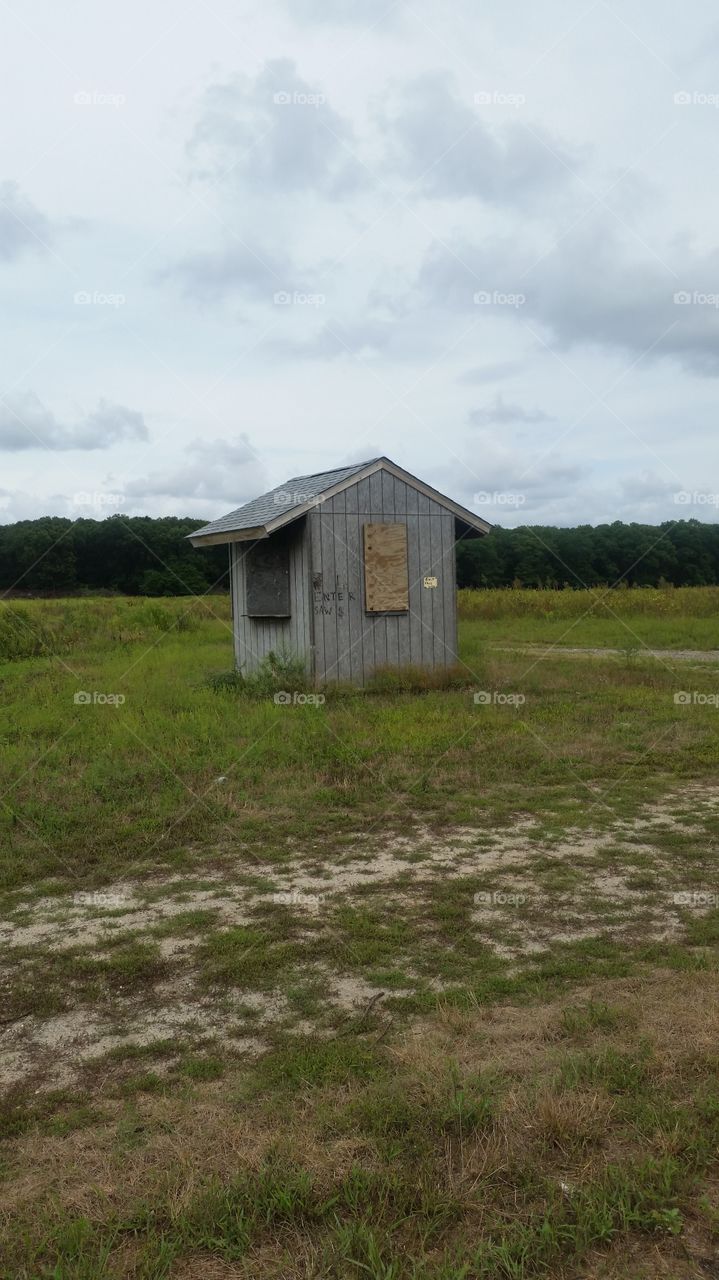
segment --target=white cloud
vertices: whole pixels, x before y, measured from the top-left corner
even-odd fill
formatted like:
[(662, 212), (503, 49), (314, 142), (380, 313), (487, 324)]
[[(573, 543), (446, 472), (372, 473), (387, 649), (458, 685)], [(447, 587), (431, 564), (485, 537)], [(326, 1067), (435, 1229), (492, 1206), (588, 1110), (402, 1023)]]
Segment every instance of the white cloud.
[(186, 149), (198, 177), (239, 187), (258, 185), (268, 194), (311, 193), (335, 199), (347, 194), (362, 180), (362, 170), (344, 147), (354, 139), (351, 125), (332, 107), (322, 86), (302, 78), (292, 58), (270, 59), (255, 78), (240, 74), (209, 86), (202, 98), (199, 119)]
[(148, 431), (142, 414), (125, 406), (101, 400), (96, 407), (76, 422), (69, 424), (60, 422), (33, 391), (7, 395), (0, 403), (0, 451), (15, 452), (37, 449), (55, 451), (104, 449), (122, 440), (147, 441)]
[(220, 505), (227, 509), (241, 506), (267, 488), (266, 472), (247, 436), (243, 434), (230, 441), (219, 439), (209, 441), (195, 440), (184, 449), (186, 460), (179, 465), (132, 480), (124, 486), (124, 494), (128, 505), (150, 506), (157, 500), (172, 499), (175, 510), (192, 513), (201, 509), (205, 511), (208, 503), (216, 510)]
[(475, 426), (502, 425), (510, 423), (522, 423), (526, 424), (553, 421), (552, 417), (539, 409), (526, 409), (520, 405), (504, 401), (503, 397), (499, 393), (492, 404), (471, 411), (469, 415), (470, 422)]
[(515, 120), (489, 127), (477, 106), (460, 96), (453, 74), (432, 71), (405, 84), (387, 99), (377, 117), (386, 138), (389, 164), (425, 196), (437, 199), (474, 197), (501, 205), (518, 203), (525, 207), (528, 201), (541, 197), (554, 187), (566, 185), (580, 160), (559, 140), (549, 136), (534, 121), (530, 130), (522, 119), (526, 105), (514, 109)]
[(23, 194), (17, 182), (4, 180), (0, 185), (0, 262), (14, 261), (27, 251), (41, 252), (49, 248), (53, 235), (50, 223), (47, 217), (37, 209), (30, 199)]

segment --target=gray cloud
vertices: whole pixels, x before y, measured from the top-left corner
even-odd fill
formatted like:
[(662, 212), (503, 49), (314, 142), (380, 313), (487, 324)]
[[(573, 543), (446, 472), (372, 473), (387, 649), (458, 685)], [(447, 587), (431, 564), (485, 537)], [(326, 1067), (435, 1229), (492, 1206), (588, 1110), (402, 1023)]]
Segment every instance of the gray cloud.
[(363, 0), (362, 4), (358, 4), (356, 0), (285, 0), (286, 5), (296, 22), (320, 23), (325, 25), (336, 24), (340, 25), (349, 24), (358, 25), (367, 28), (377, 25), (383, 25), (397, 16), (402, 7), (398, 0)]
[(230, 441), (219, 439), (210, 441), (196, 440), (190, 443), (184, 451), (188, 460), (181, 466), (153, 473), (124, 485), (123, 491), (127, 499), (137, 499), (142, 504), (152, 503), (156, 499), (169, 498), (196, 505), (198, 501), (227, 504), (228, 508), (240, 506), (267, 488), (265, 469), (244, 432)]
[(417, 281), (427, 303), (465, 312), (472, 311), (474, 294), (479, 290), (488, 297), (513, 295), (525, 298), (518, 305), (486, 304), (477, 309), (484, 319), (496, 323), (503, 318), (546, 326), (559, 350), (582, 344), (623, 351), (651, 360), (672, 355), (694, 373), (719, 376), (719, 252), (693, 257), (684, 250), (655, 255), (602, 221), (567, 236), (543, 256), (539, 247), (507, 239), (473, 243), (457, 237), (447, 247), (435, 242), (426, 256)]
[(651, 521), (666, 518), (663, 514), (674, 505), (676, 509), (676, 519), (685, 518), (692, 513), (676, 503), (675, 497), (682, 487), (676, 482), (669, 481), (655, 472), (643, 472), (638, 475), (630, 475), (622, 480), (618, 500), (622, 512), (630, 512), (633, 519)]
[(474, 426), (501, 425), (512, 423), (535, 423), (552, 421), (551, 416), (538, 409), (528, 410), (519, 405), (505, 402), (499, 393), (493, 404), (471, 411), (468, 418)]
[(0, 182), (0, 261), (13, 261), (27, 251), (41, 251), (49, 245), (52, 239), (52, 230), (49, 220), (22, 193), (17, 183), (12, 181)]
[(55, 451), (102, 449), (122, 440), (147, 440), (148, 433), (142, 414), (125, 406), (101, 400), (96, 408), (74, 424), (62, 424), (32, 391), (6, 396), (0, 404), (0, 450), (15, 452), (36, 449)]
[(499, 440), (492, 431), (480, 432), (470, 450), (459, 448), (457, 458), (438, 469), (436, 482), (439, 488), (457, 497), (468, 507), (481, 512), (490, 523), (511, 524), (524, 523), (531, 512), (538, 516), (548, 503), (567, 498), (568, 492), (574, 492), (580, 484), (586, 484), (586, 475), (581, 466), (553, 452), (543, 456), (540, 451), (534, 456), (518, 446)]
[(333, 199), (348, 193), (362, 178), (362, 171), (344, 146), (353, 142), (352, 128), (327, 101), (321, 86), (310, 84), (300, 76), (292, 59), (282, 58), (269, 61), (254, 80), (242, 74), (210, 87), (203, 95), (199, 120), (187, 148), (197, 176), (241, 186), (245, 183), (249, 190), (267, 193), (309, 193)]
[(313, 333), (304, 338), (282, 337), (270, 339), (267, 344), (268, 349), (280, 356), (293, 359), (334, 360), (350, 356), (359, 357), (376, 355), (384, 351), (392, 339), (394, 326), (384, 321), (374, 319), (368, 315), (343, 322), (336, 318), (322, 325)]
[(458, 376), (457, 381), (462, 384), (475, 385), (504, 380), (522, 372), (523, 367), (521, 362), (516, 360), (509, 360), (505, 361), (499, 361), (480, 366), (476, 366), (465, 371)]
[(252, 300), (271, 302), (276, 291), (294, 288), (294, 272), (287, 260), (262, 247), (248, 245), (232, 245), (224, 250), (200, 252), (189, 254), (162, 273), (162, 278), (177, 281), (186, 295), (204, 303), (214, 303), (232, 294), (238, 294)]
[(385, 103), (377, 118), (385, 135), (390, 168), (406, 177), (422, 195), (435, 198), (475, 197), (497, 204), (521, 204), (556, 185), (565, 185), (580, 160), (566, 146), (533, 124), (531, 133), (518, 118), (491, 130), (483, 121), (479, 110), (458, 95), (453, 75), (445, 72), (427, 73), (406, 84)]

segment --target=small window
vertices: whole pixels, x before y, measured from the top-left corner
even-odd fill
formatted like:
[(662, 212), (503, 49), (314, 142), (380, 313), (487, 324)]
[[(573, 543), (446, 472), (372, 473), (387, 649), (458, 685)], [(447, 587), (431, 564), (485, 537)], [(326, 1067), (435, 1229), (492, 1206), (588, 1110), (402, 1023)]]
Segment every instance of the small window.
[(255, 617), (290, 617), (289, 548), (284, 538), (272, 538), (256, 543), (248, 551), (245, 558), (246, 592), (246, 614)]
[(365, 607), (367, 612), (407, 612), (409, 607), (407, 529), (404, 523), (364, 524)]

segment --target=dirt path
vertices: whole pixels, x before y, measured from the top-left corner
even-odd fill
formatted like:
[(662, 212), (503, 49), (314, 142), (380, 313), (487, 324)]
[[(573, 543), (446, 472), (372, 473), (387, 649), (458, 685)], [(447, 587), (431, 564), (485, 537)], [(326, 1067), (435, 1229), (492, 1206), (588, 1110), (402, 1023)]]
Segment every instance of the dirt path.
[[(545, 654), (556, 654), (586, 657), (626, 657), (628, 650), (624, 649), (605, 647), (572, 647), (559, 644), (545, 644), (528, 643), (513, 645), (494, 645), (490, 647), (504, 652), (537, 653), (543, 650)], [(654, 649), (639, 645), (630, 647), (629, 651), (643, 657), (651, 657), (661, 661), (695, 662), (704, 664), (719, 663), (719, 649), (709, 650), (674, 649)]]

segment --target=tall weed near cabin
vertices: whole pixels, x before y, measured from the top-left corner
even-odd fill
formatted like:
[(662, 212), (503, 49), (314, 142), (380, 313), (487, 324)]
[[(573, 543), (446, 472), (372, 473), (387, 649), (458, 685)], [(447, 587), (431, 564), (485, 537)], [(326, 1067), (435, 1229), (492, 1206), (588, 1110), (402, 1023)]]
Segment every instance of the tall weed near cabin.
[(141, 597), (75, 597), (71, 599), (33, 600), (21, 603), (0, 602), (0, 661), (67, 654), (81, 648), (105, 650), (110, 646), (157, 639), (158, 633), (191, 632), (205, 622), (213, 620), (225, 625), (229, 637), (229, 598), (224, 596), (151, 600)]
[(489, 619), (522, 617), (545, 618), (578, 618), (585, 615), (612, 620), (617, 616), (629, 618), (647, 616), (658, 618), (672, 617), (687, 618), (712, 618), (718, 620), (717, 641), (719, 645), (719, 587), (697, 587), (631, 588), (606, 586), (587, 590), (568, 587), (561, 589), (498, 588), (484, 589), (464, 588), (458, 591), (459, 616), (465, 619)]
[(10, 661), (39, 656), (51, 650), (53, 638), (42, 622), (38, 623), (29, 610), (20, 606), (0, 605), (0, 660)]

